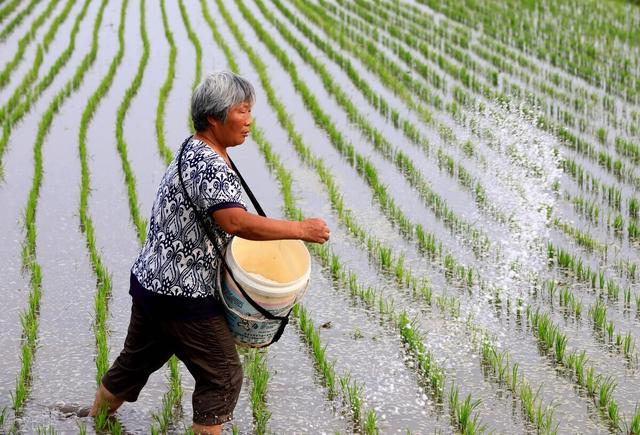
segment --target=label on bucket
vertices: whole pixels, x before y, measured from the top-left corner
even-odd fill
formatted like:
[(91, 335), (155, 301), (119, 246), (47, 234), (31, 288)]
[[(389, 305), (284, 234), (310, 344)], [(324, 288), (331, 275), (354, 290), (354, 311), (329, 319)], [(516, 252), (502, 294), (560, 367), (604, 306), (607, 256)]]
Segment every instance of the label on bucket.
[[(267, 345), (272, 341), (280, 326), (281, 320), (270, 320), (263, 317), (242, 295), (227, 273), (224, 273), (224, 279), (222, 279), (221, 292), (225, 302), (229, 309), (225, 308), (225, 315), (228, 326), (237, 343), (240, 345), (255, 347), (259, 347)], [(278, 306), (275, 310), (265, 306), (268, 311), (277, 316), (283, 316), (287, 314), (293, 305), (293, 300), (285, 306)]]

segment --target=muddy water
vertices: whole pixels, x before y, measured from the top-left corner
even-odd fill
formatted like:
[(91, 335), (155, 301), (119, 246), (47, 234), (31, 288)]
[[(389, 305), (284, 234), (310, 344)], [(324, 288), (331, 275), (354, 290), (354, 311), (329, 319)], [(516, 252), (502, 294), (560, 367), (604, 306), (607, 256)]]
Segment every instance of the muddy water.
[[(80, 167), (77, 155), (77, 142), (78, 124), (87, 94), (93, 92), (115, 51), (106, 41), (115, 38), (114, 27), (103, 27), (100, 37), (100, 48), (94, 69), (86, 77), (78, 92), (73, 94), (59, 112), (65, 115), (55, 119), (43, 146), (43, 164), (45, 171), (37, 213), (38, 243), (37, 256), (43, 270), (42, 297), (39, 319), (39, 345), (32, 373), (33, 378), (30, 399), (25, 409), (23, 429), (29, 432), (37, 425), (54, 425), (60, 430), (72, 430), (77, 427), (74, 421), (56, 421), (58, 417), (47, 408), (57, 402), (89, 401), (95, 388), (95, 366), (92, 358), (87, 358), (87, 353), (94, 353), (95, 339), (93, 332), (93, 312), (95, 281), (86, 251), (84, 235), (80, 231), (77, 215), (80, 179)], [(112, 21), (117, 23), (120, 5), (115, 2), (105, 10), (106, 22)]]

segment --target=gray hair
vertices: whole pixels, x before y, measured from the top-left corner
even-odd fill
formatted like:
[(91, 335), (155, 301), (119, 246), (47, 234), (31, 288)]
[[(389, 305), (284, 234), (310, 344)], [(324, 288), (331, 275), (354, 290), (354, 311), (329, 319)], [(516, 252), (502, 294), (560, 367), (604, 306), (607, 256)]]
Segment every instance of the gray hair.
[(196, 131), (201, 131), (206, 130), (208, 123), (207, 117), (210, 116), (224, 123), (230, 108), (236, 105), (246, 102), (253, 104), (255, 100), (255, 92), (253, 86), (245, 79), (231, 72), (225, 71), (215, 71), (206, 75), (202, 82), (197, 86), (193, 93), (191, 100), (191, 117)]

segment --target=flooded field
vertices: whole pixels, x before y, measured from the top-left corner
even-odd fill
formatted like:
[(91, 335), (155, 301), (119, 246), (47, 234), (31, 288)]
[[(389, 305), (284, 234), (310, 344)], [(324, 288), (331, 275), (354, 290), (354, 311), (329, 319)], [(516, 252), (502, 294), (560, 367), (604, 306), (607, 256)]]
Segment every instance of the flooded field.
[(162, 174), (191, 128), (188, 111), (191, 90), (208, 70), (229, 69), (251, 80), (257, 93), (251, 137), (230, 153), (268, 215), (277, 218), (323, 217), (332, 229), (331, 241), (322, 247), (310, 245), (312, 270), (309, 290), (280, 341), (265, 351), (241, 351), (246, 376), (233, 421), (224, 433), (640, 433), (640, 284), (640, 7), (635, 2), (472, 0), (159, 0), (0, 0), (0, 205), (0, 283), (3, 301), (0, 313), (0, 433), (188, 433), (191, 424), (194, 381), (182, 363), (174, 359), (152, 376), (137, 402), (125, 404), (111, 420), (80, 418), (60, 412), (61, 405), (89, 405), (98, 381), (122, 347), (130, 314), (129, 272), (146, 235), (147, 221)]

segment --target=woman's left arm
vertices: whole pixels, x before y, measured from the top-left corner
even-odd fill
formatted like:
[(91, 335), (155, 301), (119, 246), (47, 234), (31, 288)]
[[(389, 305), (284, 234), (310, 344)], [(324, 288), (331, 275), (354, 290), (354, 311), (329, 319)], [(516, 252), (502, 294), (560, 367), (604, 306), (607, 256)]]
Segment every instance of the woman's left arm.
[(300, 239), (309, 242), (324, 244), (329, 238), (330, 231), (325, 221), (319, 218), (310, 218), (303, 221), (291, 221), (272, 219), (250, 213), (239, 207), (220, 209), (212, 212), (211, 216), (225, 232), (250, 240)]

